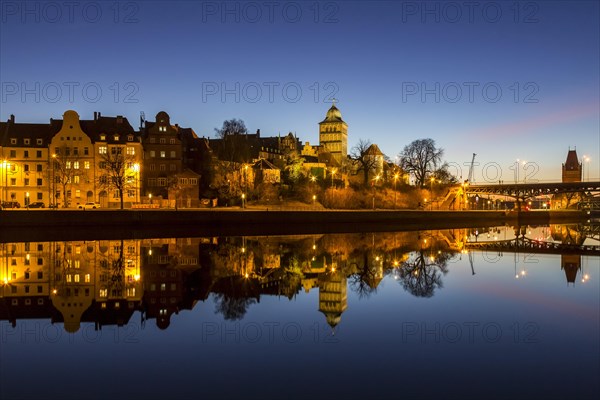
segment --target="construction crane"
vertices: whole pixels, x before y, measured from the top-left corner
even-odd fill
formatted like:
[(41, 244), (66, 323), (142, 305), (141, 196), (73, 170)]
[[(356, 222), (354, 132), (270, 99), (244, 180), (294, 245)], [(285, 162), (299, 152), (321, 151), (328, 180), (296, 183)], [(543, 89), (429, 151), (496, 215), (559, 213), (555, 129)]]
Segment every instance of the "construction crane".
[(476, 153), (473, 153), (472, 160), (470, 165), (468, 177), (465, 183), (471, 183), (473, 176), (474, 162), (476, 155)]

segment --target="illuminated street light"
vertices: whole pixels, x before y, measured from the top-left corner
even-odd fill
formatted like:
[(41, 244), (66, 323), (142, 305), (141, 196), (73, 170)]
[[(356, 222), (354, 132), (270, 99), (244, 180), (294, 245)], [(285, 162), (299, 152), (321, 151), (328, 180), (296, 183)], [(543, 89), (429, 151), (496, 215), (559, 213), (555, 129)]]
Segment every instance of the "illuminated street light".
[(394, 209), (396, 209), (396, 204), (397, 192), (396, 187), (397, 181), (399, 178), (399, 173), (396, 173), (394, 176)]

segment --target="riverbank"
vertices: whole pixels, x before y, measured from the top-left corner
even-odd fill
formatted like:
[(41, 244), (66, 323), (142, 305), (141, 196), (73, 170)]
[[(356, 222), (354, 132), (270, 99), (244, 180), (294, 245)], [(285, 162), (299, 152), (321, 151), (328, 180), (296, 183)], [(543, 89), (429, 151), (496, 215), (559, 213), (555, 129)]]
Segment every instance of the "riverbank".
[(18, 210), (0, 212), (0, 241), (7, 242), (20, 240), (87, 239), (120, 238), (206, 236), (299, 234), (444, 229), (503, 225), (538, 225), (587, 221), (587, 215), (577, 211), (535, 211), (522, 213), (498, 211), (418, 211), (414, 210), (336, 211), (307, 211), (245, 210), (229, 209), (191, 210)]

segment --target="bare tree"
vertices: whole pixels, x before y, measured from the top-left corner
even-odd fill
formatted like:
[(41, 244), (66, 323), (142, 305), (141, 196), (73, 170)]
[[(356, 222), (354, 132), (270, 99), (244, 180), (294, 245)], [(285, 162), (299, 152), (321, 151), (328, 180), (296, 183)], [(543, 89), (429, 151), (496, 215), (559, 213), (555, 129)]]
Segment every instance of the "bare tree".
[(224, 139), (228, 136), (233, 135), (247, 134), (247, 129), (243, 120), (234, 118), (234, 119), (224, 121), (221, 129), (215, 128), (215, 133), (218, 138)]
[[(70, 205), (69, 188), (74, 184), (78, 184), (80, 179), (84, 176), (84, 166), (81, 164), (80, 157), (76, 154), (71, 153), (71, 149), (66, 147), (56, 148), (57, 153), (52, 155), (53, 163), (52, 174), (53, 176), (53, 184), (59, 184), (61, 189), (63, 200), (63, 207), (67, 209)], [(52, 196), (56, 196), (55, 192)]]
[(374, 170), (377, 164), (377, 158), (372, 154), (370, 152), (372, 144), (369, 140), (359, 139), (358, 143), (352, 148), (350, 157), (358, 164), (358, 170), (363, 172), (364, 185), (367, 186), (369, 181), (369, 174)]
[(216, 136), (221, 139), (221, 143), (217, 147), (218, 151), (217, 151), (219, 159), (235, 162), (245, 162), (249, 161), (249, 148), (246, 133), (247, 135), (247, 129), (243, 120), (237, 119), (225, 120), (221, 129), (215, 128)]
[(98, 179), (99, 186), (109, 191), (116, 190), (118, 193), (120, 201), (120, 208), (123, 209), (124, 205), (123, 195), (130, 189), (135, 189), (136, 183), (136, 172), (134, 167), (136, 159), (134, 155), (123, 154), (124, 147), (112, 147), (105, 154), (101, 154), (99, 168), (100, 173)]
[(415, 179), (415, 183), (421, 187), (425, 186), (428, 175), (434, 172), (441, 161), (444, 151), (440, 148), (436, 148), (434, 140), (429, 138), (416, 140), (404, 147), (403, 151), (399, 155), (399, 166), (405, 171), (414, 175)]
[(183, 190), (183, 186), (182, 186), (178, 175), (174, 175), (169, 178), (167, 185), (169, 196), (170, 198), (172, 193), (174, 200), (175, 198), (175, 210), (178, 210), (178, 204), (181, 192)]
[(400, 282), (404, 288), (416, 297), (433, 297), (435, 289), (443, 287), (441, 272), (444, 276), (448, 272), (447, 263), (451, 255), (447, 253), (441, 253), (434, 256), (427, 256), (423, 250), (414, 253), (414, 257), (403, 263), (400, 269)]

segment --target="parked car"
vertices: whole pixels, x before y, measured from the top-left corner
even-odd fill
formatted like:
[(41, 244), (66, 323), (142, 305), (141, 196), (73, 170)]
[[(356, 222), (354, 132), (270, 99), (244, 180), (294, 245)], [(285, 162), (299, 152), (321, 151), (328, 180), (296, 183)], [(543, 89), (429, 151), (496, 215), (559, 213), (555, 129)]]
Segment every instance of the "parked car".
[(2, 202), (2, 208), (6, 209), (9, 208), (20, 208), (20, 203), (16, 201), (4, 201), (6, 202)]
[(42, 202), (34, 202), (29, 204), (28, 208), (45, 208), (45, 204)]
[(100, 204), (96, 202), (87, 202), (84, 204), (78, 204), (77, 208), (80, 209), (86, 210), (91, 209), (96, 209), (100, 208)]

